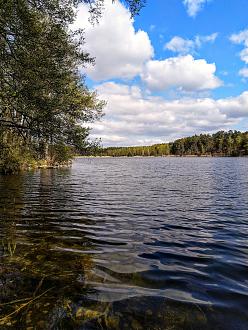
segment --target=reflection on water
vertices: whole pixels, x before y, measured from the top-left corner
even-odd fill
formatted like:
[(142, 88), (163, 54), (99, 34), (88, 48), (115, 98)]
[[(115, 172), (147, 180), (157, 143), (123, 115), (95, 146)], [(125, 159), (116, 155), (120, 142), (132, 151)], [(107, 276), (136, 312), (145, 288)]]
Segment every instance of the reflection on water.
[(118, 159), (77, 159), (71, 169), (47, 170), (26, 173), (16, 176), (0, 176), (0, 328), (7, 329), (227, 329), (248, 329), (248, 217), (248, 159), (227, 158), (201, 159), (181, 158)]

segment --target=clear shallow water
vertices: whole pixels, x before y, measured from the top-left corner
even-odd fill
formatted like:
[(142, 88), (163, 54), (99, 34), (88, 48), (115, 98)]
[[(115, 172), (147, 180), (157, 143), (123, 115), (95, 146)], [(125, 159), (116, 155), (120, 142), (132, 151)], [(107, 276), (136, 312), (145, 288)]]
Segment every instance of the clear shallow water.
[(0, 176), (0, 236), (2, 243), (0, 250), (0, 326), (2, 317), (14, 311), (13, 305), (1, 305), (13, 300), (31, 296), (38, 298), (19, 311), (9, 322), (9, 327), (16, 327), (25, 324), (41, 329), (185, 329), (248, 329), (248, 158), (91, 158), (75, 160), (71, 169), (45, 170), (14, 176)]

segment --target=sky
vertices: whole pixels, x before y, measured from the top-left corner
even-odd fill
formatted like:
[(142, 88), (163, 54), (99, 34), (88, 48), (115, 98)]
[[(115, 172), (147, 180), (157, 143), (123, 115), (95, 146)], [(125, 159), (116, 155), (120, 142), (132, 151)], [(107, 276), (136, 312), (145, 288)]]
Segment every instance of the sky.
[(92, 124), (91, 139), (101, 138), (103, 146), (120, 146), (147, 145), (172, 141), (178, 138), (203, 133), (211, 133), (221, 130), (237, 129), (243, 131), (248, 129), (248, 0), (148, 0), (146, 5), (134, 19), (130, 19), (130, 13), (123, 3), (119, 1), (105, 0), (105, 8), (99, 24), (91, 25), (88, 21), (88, 7), (84, 3), (79, 6), (75, 23), (73, 28), (83, 28), (85, 32), (85, 48), (95, 60), (95, 65), (80, 69), (87, 75), (86, 83), (92, 89), (97, 90), (99, 97), (107, 102), (102, 119)]

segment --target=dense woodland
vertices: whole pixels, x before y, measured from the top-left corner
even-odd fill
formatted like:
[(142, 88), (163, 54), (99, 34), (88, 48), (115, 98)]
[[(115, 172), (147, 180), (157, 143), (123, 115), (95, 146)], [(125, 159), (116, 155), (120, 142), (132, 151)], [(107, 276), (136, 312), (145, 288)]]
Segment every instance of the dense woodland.
[[(76, 18), (76, 7), (81, 2), (89, 4), (90, 19), (94, 25), (99, 20), (104, 6), (104, 0), (0, 0), (0, 172), (14, 172), (20, 169), (40, 164), (49, 165), (66, 163), (72, 156), (72, 151), (81, 151), (90, 147), (88, 123), (98, 119), (102, 114), (102, 109), (105, 103), (97, 98), (96, 93), (88, 89), (85, 83), (85, 78), (79, 69), (90, 63), (94, 65), (94, 59), (84, 51), (84, 31), (71, 31), (70, 26)], [(125, 0), (132, 15), (136, 15), (144, 4), (142, 0)]]
[(226, 132), (224, 131), (220, 131), (214, 134), (203, 134), (182, 138), (170, 143), (157, 144), (149, 146), (121, 147), (112, 147), (100, 149), (94, 149), (93, 155), (117, 157), (125, 156), (129, 157), (136, 156), (167, 156), (171, 155), (180, 156), (243, 156), (248, 155), (248, 132), (230, 131)]

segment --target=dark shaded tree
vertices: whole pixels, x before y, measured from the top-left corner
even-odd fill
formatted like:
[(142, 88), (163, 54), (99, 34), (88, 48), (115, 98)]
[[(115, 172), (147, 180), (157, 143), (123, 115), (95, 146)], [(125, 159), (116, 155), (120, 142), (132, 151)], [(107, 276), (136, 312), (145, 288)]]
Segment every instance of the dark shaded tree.
[(83, 50), (84, 40), (82, 31), (70, 32), (69, 24), (73, 22), (74, 14), (73, 7), (76, 1), (66, 0), (0, 0), (0, 139), (2, 166), (7, 158), (21, 159), (24, 151), (37, 158), (48, 158), (50, 146), (61, 144), (83, 148), (87, 142), (88, 128), (83, 128), (82, 124), (93, 121), (100, 116), (104, 102), (99, 101), (95, 93), (88, 90), (78, 68), (94, 61)]
[[(88, 134), (89, 130), (81, 125), (93, 121), (100, 117), (104, 103), (98, 100), (94, 92), (89, 91), (78, 68), (90, 63), (95, 63), (89, 54), (83, 51), (84, 39), (82, 31), (70, 32), (69, 27), (75, 18), (75, 8), (81, 2), (89, 4), (89, 9), (92, 21), (97, 21), (100, 17), (104, 4), (104, 0), (0, 0), (0, 146), (1, 150), (0, 159), (0, 168), (8, 167), (11, 163), (15, 169), (25, 157), (48, 159), (55, 150), (62, 150), (66, 145), (81, 151), (89, 146)], [(127, 0), (123, 2), (130, 8), (131, 16), (136, 15), (144, 5), (145, 0)]]

